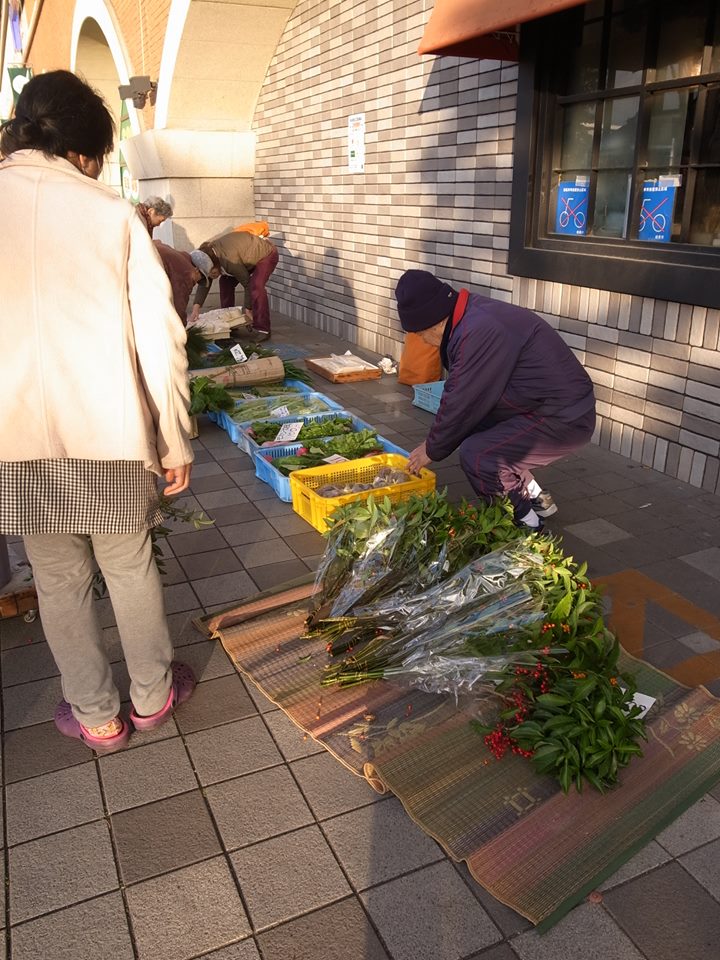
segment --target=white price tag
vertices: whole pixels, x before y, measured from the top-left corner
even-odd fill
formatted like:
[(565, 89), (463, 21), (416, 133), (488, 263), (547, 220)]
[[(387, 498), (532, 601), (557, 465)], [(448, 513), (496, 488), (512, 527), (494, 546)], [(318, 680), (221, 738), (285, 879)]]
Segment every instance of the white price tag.
[[(626, 704), (626, 708), (633, 706), (637, 706), (641, 708), (642, 712), (640, 713), (638, 718), (644, 717), (656, 701), (656, 698), (651, 697), (648, 695), (636, 692), (629, 704)], [(624, 692), (627, 688), (621, 685), (621, 688)]]
[(231, 353), (236, 362), (242, 363), (248, 360), (247, 356), (240, 346), (236, 344), (230, 350)]
[(297, 439), (298, 436), (304, 425), (304, 421), (302, 421), (283, 424), (280, 428), (274, 442), (289, 443)]
[(345, 457), (338, 454), (334, 454), (322, 459), (324, 463), (335, 464), (348, 461), (348, 458)]
[(657, 699), (641, 693), (635, 693), (632, 703), (642, 709), (642, 713), (638, 716), (643, 717), (647, 713), (656, 701)]
[(270, 412), (271, 416), (284, 417), (289, 416), (290, 414), (288, 407), (285, 405), (274, 408)]
[(260, 359), (259, 355), (255, 352), (254, 352), (249, 356), (248, 360), (255, 360)]

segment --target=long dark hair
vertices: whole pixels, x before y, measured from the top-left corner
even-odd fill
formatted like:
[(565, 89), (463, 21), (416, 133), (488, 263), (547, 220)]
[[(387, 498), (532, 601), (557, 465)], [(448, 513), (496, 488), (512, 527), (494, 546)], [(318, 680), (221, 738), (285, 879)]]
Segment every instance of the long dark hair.
[(23, 87), (16, 106), (14, 118), (3, 125), (0, 140), (0, 153), (6, 157), (18, 150), (27, 149), (40, 150), (47, 156), (65, 157), (71, 152), (101, 161), (112, 150), (114, 138), (114, 126), (112, 117), (102, 97), (71, 71), (57, 70), (36, 76)]

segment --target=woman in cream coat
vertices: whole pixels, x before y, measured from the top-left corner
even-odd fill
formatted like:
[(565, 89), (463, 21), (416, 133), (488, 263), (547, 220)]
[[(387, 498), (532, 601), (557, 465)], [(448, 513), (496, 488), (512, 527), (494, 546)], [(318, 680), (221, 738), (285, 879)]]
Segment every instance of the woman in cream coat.
[(1, 307), (0, 401), (4, 420), (0, 438), (0, 533), (22, 535), (33, 570), (44, 632), (61, 673), (64, 698), (54, 715), (57, 729), (104, 753), (125, 747), (132, 728), (123, 718), (92, 599), (92, 552), (107, 582), (131, 680), (131, 724), (140, 730), (158, 726), (192, 690), (195, 681), (189, 668), (173, 662), (161, 585), (151, 551), (150, 528), (159, 522), (156, 478), (166, 478), (165, 494), (174, 495), (188, 488), (192, 455), (189, 439), (187, 368), (183, 332), (172, 304), (169, 284), (147, 231), (131, 205), (96, 180), (113, 142), (112, 119), (102, 99), (72, 72), (56, 71), (37, 76), (23, 88), (13, 119), (4, 125), (0, 142), (0, 207), (3, 212), (0, 233)]

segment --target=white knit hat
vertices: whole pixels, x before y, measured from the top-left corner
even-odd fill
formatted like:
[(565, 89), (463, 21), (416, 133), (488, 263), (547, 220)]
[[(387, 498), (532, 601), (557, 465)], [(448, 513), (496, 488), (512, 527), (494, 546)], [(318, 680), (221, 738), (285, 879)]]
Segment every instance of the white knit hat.
[(210, 272), (214, 267), (213, 261), (207, 253), (197, 249), (191, 252), (190, 256), (194, 266), (209, 280), (211, 279)]

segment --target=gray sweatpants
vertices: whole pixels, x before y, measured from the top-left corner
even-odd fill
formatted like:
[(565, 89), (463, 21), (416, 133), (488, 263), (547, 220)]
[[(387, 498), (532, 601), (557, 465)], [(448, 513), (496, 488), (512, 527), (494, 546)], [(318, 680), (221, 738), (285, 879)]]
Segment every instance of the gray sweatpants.
[[(92, 592), (93, 564), (87, 537), (74, 534), (43, 534), (23, 537), (33, 571), (43, 629), (61, 675), (63, 693), (78, 721), (87, 727), (100, 726), (119, 714), (119, 693), (114, 683)], [(91, 537), (96, 560), (105, 577), (131, 681), (130, 695), (137, 714), (149, 715), (163, 708), (170, 691), (172, 648), (164, 606), (161, 580), (153, 557), (149, 531), (139, 533), (96, 535)]]

